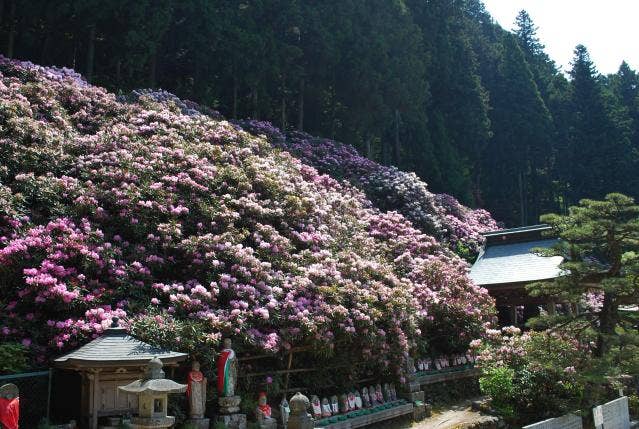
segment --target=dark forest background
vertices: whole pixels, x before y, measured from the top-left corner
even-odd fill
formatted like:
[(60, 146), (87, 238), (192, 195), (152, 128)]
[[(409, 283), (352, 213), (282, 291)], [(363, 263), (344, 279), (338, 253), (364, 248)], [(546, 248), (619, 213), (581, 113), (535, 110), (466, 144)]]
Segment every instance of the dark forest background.
[(576, 46), (571, 70), (560, 71), (544, 51), (531, 18), (522, 10), (511, 33), (496, 25), (479, 0), (62, 0), (0, 0), (0, 50), (5, 56), (77, 69), (91, 82), (123, 94), (134, 88), (164, 88), (182, 97), (214, 107), (228, 117), (265, 119), (284, 129), (298, 129), (350, 143), (371, 159), (418, 173), (434, 191), (451, 193), (469, 205), (485, 207), (508, 226), (536, 223), (541, 213), (563, 210), (583, 197), (600, 198), (613, 190), (637, 197), (639, 186), (639, 106), (637, 73), (624, 62), (615, 75), (599, 75), (584, 46)]

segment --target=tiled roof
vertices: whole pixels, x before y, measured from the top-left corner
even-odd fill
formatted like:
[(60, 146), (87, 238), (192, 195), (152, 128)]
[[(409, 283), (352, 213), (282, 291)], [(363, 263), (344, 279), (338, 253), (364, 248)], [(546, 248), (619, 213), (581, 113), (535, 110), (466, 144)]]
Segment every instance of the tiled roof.
[(470, 274), (471, 279), (480, 286), (508, 283), (540, 281), (558, 277), (561, 273), (559, 266), (563, 259), (561, 256), (544, 257), (530, 252), (534, 248), (548, 248), (557, 243), (557, 239), (540, 240), (500, 245), (488, 245), (480, 255), (471, 269)]
[(550, 225), (544, 224), (535, 225), (520, 227), (490, 231), (482, 233), (485, 237), (497, 236), (512, 235), (524, 233), (529, 232), (541, 232), (548, 231), (552, 229)]
[(103, 335), (76, 350), (54, 360), (57, 366), (101, 366), (106, 366), (127, 363), (131, 364), (146, 363), (155, 356), (165, 362), (178, 362), (186, 359), (188, 354), (167, 350), (153, 346), (138, 340), (127, 334), (123, 328), (113, 327), (105, 330)]

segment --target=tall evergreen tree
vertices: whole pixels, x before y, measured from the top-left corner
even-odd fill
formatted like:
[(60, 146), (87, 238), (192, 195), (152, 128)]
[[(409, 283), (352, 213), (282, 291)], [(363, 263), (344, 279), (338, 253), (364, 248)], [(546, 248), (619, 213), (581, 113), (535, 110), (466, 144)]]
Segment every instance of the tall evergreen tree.
[(515, 20), (515, 27), (514, 32), (517, 37), (518, 42), (531, 69), (536, 84), (544, 101), (547, 101), (549, 88), (553, 78), (558, 72), (554, 63), (544, 51), (545, 47), (541, 42), (537, 34), (538, 27), (534, 23), (531, 17), (525, 10), (521, 10), (518, 14)]
[(624, 60), (617, 73), (611, 77), (610, 81), (611, 91), (621, 105), (630, 121), (632, 149), (635, 151), (639, 150), (639, 76)]
[(560, 160), (569, 170), (568, 181), (568, 201), (574, 201), (582, 197), (600, 198), (612, 190), (628, 191), (627, 179), (630, 172), (629, 155), (631, 155), (626, 124), (614, 121), (603, 94), (603, 87), (599, 76), (586, 48), (582, 45), (578, 45), (575, 50), (575, 54), (570, 74), (571, 78), (573, 115), (572, 116), (568, 158)]
[(551, 198), (546, 191), (549, 160), (551, 156), (551, 118), (534, 81), (532, 73), (514, 36), (506, 34), (503, 41), (503, 55), (499, 70), (499, 82), (492, 94), (492, 104), (491, 119), (494, 134), (485, 153), (486, 176), (486, 197), (492, 202), (495, 215), (511, 224), (524, 225), (537, 222), (540, 207), (548, 207)]
[[(409, 3), (413, 9), (417, 24), (421, 27), (430, 61), (427, 72), (430, 82), (432, 102), (429, 107), (432, 116), (439, 119), (433, 122), (431, 133), (435, 146), (445, 146), (439, 151), (442, 155), (453, 153), (459, 158), (465, 167), (461, 170), (446, 172), (453, 175), (468, 174), (443, 184), (445, 188), (468, 202), (481, 195), (481, 158), (490, 135), (490, 121), (488, 117), (489, 103), (488, 93), (482, 85), (478, 70), (478, 64), (468, 32), (468, 16), (465, 2), (444, 0), (423, 1), (417, 0)], [(464, 183), (461, 189), (453, 188), (451, 182)]]

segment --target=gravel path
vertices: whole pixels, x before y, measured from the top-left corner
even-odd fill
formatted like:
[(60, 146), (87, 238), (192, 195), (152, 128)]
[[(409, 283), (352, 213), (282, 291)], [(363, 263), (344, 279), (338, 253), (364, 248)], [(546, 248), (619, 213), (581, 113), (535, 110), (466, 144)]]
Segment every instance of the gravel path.
[(420, 422), (415, 423), (409, 428), (414, 429), (459, 429), (472, 427), (483, 422), (492, 421), (493, 417), (484, 415), (471, 409), (471, 401), (468, 400), (440, 412), (433, 412), (432, 416)]

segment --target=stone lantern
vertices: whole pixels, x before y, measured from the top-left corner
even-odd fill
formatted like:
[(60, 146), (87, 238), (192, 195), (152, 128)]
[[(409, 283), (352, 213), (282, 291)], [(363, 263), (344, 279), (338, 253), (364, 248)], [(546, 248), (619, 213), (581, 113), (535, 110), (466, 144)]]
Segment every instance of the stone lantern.
[(138, 396), (138, 416), (132, 418), (131, 422), (133, 429), (157, 429), (168, 428), (174, 425), (175, 421), (175, 417), (171, 416), (167, 416), (168, 393), (182, 393), (186, 391), (187, 385), (177, 383), (171, 380), (164, 378), (165, 374), (162, 369), (163, 365), (160, 359), (155, 357), (149, 361), (144, 379), (137, 380), (125, 386), (120, 386), (119, 389), (124, 392), (134, 394)]
[(287, 426), (288, 429), (314, 429), (314, 420), (308, 412), (308, 409), (310, 405), (309, 399), (304, 395), (298, 392), (290, 399), (290, 408), (291, 412)]

